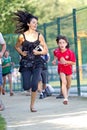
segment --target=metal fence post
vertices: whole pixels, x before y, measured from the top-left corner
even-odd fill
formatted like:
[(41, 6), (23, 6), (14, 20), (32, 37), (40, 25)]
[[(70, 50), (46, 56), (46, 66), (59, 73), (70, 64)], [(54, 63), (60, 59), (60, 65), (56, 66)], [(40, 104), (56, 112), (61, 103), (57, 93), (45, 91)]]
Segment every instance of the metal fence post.
[(60, 35), (60, 18), (57, 18), (57, 29), (58, 33), (57, 31), (58, 35)]
[(43, 24), (44, 33), (44, 37), (46, 42), (47, 42), (46, 35), (46, 23)]
[(80, 78), (79, 73), (79, 68), (78, 55), (78, 48), (77, 43), (78, 45), (77, 40), (77, 33), (76, 20), (76, 9), (73, 9), (73, 25), (74, 29), (73, 27), (74, 31), (74, 38), (75, 46), (76, 60), (76, 70), (77, 78), (77, 82), (78, 94), (80, 97), (80, 79), (79, 76)]

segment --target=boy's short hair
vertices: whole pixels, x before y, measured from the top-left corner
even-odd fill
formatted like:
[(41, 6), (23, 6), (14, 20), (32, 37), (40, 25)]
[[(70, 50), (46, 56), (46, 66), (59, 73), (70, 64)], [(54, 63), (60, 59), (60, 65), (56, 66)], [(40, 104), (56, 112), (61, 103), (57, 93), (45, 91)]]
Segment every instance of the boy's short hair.
[(66, 41), (67, 43), (66, 49), (67, 48), (69, 48), (69, 42), (67, 38), (65, 37), (67, 36), (59, 35), (58, 35), (56, 39), (57, 44), (58, 44), (60, 39), (62, 39)]

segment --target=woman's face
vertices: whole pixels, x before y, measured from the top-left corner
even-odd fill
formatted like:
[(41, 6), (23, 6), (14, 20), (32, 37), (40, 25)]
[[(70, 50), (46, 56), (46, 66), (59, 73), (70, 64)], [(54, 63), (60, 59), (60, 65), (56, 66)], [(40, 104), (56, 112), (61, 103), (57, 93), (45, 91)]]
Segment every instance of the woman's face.
[(37, 19), (33, 18), (32, 18), (29, 24), (29, 29), (36, 30), (37, 28), (37, 21), (38, 23)]
[(61, 50), (65, 50), (67, 45), (67, 42), (65, 41), (66, 40), (60, 39), (58, 43), (59, 47)]

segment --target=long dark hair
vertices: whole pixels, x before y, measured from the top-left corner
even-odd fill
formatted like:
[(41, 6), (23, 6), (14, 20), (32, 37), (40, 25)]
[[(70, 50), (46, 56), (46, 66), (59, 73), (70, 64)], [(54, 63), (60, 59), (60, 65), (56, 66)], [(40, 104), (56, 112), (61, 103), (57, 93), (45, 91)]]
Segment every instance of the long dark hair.
[(31, 22), (30, 21), (34, 18), (37, 20), (39, 19), (37, 17), (32, 15), (32, 14), (25, 11), (20, 11), (20, 10), (14, 13), (15, 17), (14, 15), (13, 19), (16, 23), (16, 26), (15, 33), (22, 33), (28, 30), (29, 28), (30, 27), (26, 24)]
[(66, 41), (67, 43), (66, 49), (67, 48), (69, 48), (69, 42), (67, 38), (65, 37), (67, 36), (59, 35), (58, 35), (56, 39), (57, 44), (58, 44), (60, 39), (62, 39)]

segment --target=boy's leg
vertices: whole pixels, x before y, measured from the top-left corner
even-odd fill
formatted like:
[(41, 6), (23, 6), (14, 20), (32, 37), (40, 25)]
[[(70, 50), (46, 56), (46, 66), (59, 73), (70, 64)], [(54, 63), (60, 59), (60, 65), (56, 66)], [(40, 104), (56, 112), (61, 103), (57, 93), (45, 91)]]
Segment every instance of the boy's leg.
[(5, 95), (5, 90), (6, 80), (6, 76), (3, 76), (3, 85), (2, 90), (2, 94)]
[(63, 104), (68, 104), (68, 99), (67, 86), (67, 82), (66, 75), (64, 73), (60, 73), (60, 77), (62, 82), (62, 91), (64, 98)]
[(69, 93), (69, 90), (71, 86), (71, 81), (72, 77), (73, 76), (70, 75), (66, 76), (67, 84), (66, 88), (67, 86), (67, 93)]
[(8, 76), (9, 85), (10, 91), (10, 96), (13, 96), (14, 94), (12, 88), (12, 74), (8, 74), (7, 76)]
[(38, 88), (38, 84), (39, 78), (41, 74), (42, 69), (41, 68), (37, 68), (32, 71), (33, 78), (32, 76), (31, 86), (32, 86), (31, 99), (30, 108), (31, 112), (35, 112), (38, 111), (34, 109), (34, 106), (36, 99), (37, 92)]
[(62, 92), (62, 82), (60, 78), (60, 93), (56, 98), (56, 99), (60, 98), (64, 98)]

